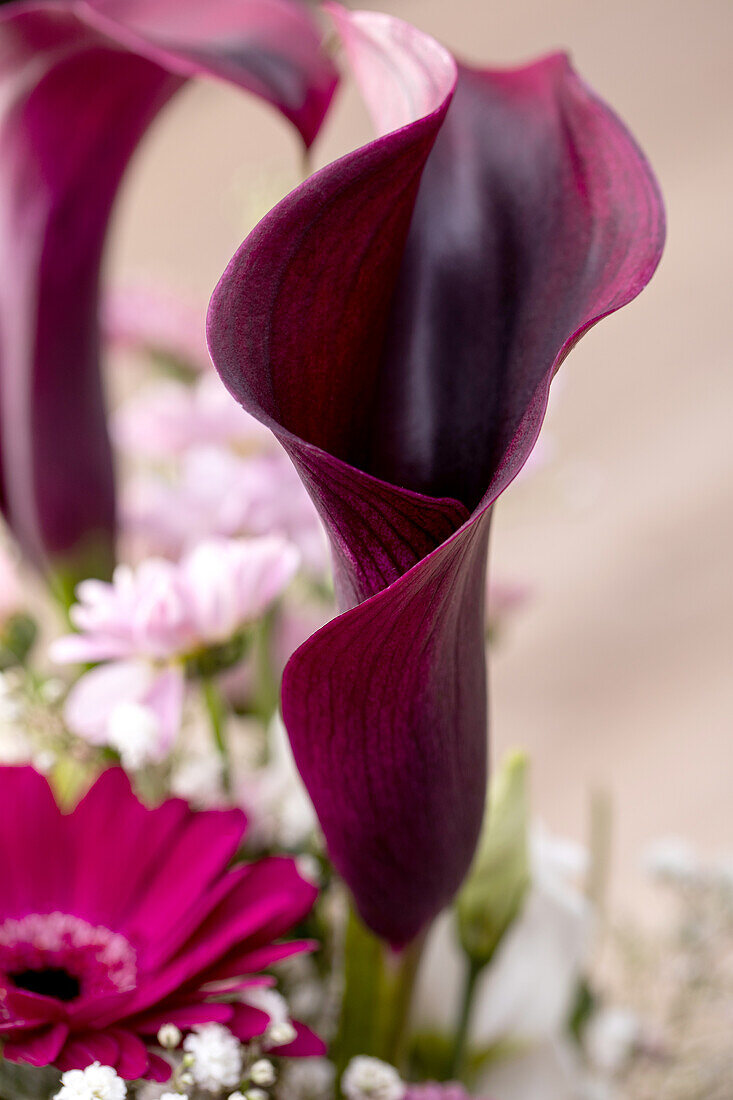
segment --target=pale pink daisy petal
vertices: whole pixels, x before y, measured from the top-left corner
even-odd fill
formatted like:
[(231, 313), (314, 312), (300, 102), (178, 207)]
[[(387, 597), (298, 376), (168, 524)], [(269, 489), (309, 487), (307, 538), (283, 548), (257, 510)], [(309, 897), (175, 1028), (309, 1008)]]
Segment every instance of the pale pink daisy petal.
[(134, 766), (163, 759), (171, 749), (180, 728), (185, 685), (182, 670), (175, 667), (158, 670), (143, 660), (113, 661), (84, 673), (72, 688), (65, 703), (64, 716), (68, 728), (78, 736), (95, 745), (110, 745), (119, 751), (126, 765)]
[(163, 559), (147, 559), (134, 569), (117, 567), (111, 584), (97, 581), (84, 583), (78, 586), (79, 603), (71, 609), (71, 618), (80, 633), (57, 640), (49, 647), (52, 659), (62, 662), (146, 657), (159, 662), (187, 656), (208, 645), (220, 643), (259, 617), (279, 597), (296, 572), (300, 561), (297, 549), (283, 539), (272, 537), (235, 540), (215, 539), (200, 543), (177, 564)]
[(138, 285), (116, 288), (108, 292), (103, 302), (101, 322), (106, 339), (112, 346), (141, 353), (169, 358), (191, 369), (201, 370), (211, 366), (206, 344), (204, 318), (206, 309), (169, 290)]
[(237, 404), (212, 371), (203, 375), (193, 386), (167, 379), (151, 384), (123, 405), (113, 417), (112, 426), (113, 437), (118, 446), (136, 456), (160, 459), (182, 454), (187, 448), (204, 445), (223, 444), (244, 450), (277, 446), (272, 434)]
[(295, 544), (302, 553), (304, 569), (311, 575), (322, 576), (327, 570), (329, 557), (326, 538), (316, 511), (286, 455), (280, 452), (243, 457), (221, 446), (193, 447), (183, 456), (179, 476), (173, 479), (150, 473), (133, 478), (123, 499), (122, 520), (125, 533), (151, 551), (176, 557), (202, 539), (217, 536), (235, 537), (265, 535), (281, 535)]
[(181, 561), (181, 570), (191, 602), (199, 635), (209, 641), (224, 641), (243, 625), (258, 618), (282, 592), (297, 571), (300, 559), (296, 548), (282, 539), (274, 537), (248, 540), (210, 540), (200, 544)]

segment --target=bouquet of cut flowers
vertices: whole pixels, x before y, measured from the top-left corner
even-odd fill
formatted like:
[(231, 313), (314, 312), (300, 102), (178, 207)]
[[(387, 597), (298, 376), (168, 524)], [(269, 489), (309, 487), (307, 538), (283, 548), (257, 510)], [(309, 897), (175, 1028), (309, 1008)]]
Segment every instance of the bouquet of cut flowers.
[[(12, 0), (0, 9), (0, 502), (5, 524), (0, 559), (0, 1097), (69, 1100), (268, 1100), (462, 1100), (470, 1095), (516, 1100), (601, 1096), (635, 1039), (616, 1015), (603, 1031), (586, 979), (596, 913), (583, 852), (531, 824), (525, 756), (511, 753), (489, 777), (486, 654), (524, 592), (486, 579), (489, 528), (494, 505), (535, 454), (553, 376), (582, 334), (642, 291), (661, 257), (665, 216), (655, 178), (632, 136), (559, 53), (509, 71), (465, 65), (426, 33), (391, 15), (291, 0)], [(306, 177), (257, 224), (225, 268), (205, 316), (167, 292), (142, 287), (102, 293), (99, 272), (110, 212), (127, 163), (155, 116), (190, 79), (214, 78), (261, 98), (286, 120), (306, 152), (319, 134), (339, 83), (354, 78), (377, 136)], [(101, 363), (116, 371), (132, 359), (125, 400), (107, 413)]]

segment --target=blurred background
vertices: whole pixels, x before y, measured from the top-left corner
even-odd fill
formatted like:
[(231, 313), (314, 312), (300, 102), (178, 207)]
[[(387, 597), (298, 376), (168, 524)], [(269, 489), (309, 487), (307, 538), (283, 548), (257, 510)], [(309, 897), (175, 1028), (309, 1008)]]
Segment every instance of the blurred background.
[[(733, 851), (733, 335), (731, 292), (733, 157), (730, 126), (733, 115), (733, 4), (728, 0), (616, 0), (516, 0), (512, 5), (466, 0), (396, 0), (376, 6), (403, 16), (439, 38), (465, 60), (493, 67), (516, 64), (558, 47), (569, 50), (579, 71), (625, 120), (652, 161), (666, 198), (670, 236), (660, 271), (640, 299), (593, 330), (563, 365), (544, 435), (542, 461), (501, 499), (495, 521), (491, 563), (496, 580), (527, 588), (528, 596), (495, 646), (491, 670), (493, 753), (523, 745), (532, 755), (535, 809), (552, 830), (585, 840), (590, 792), (607, 790), (613, 805), (613, 899), (643, 916), (649, 903), (638, 862), (645, 843), (661, 836), (684, 835), (711, 856)], [(301, 178), (300, 150), (274, 112), (222, 85), (201, 83), (187, 87), (158, 119), (136, 157), (117, 207), (106, 268), (110, 285), (141, 283), (174, 289), (204, 308), (210, 293), (237, 245), (258, 218)], [(371, 130), (353, 89), (345, 87), (315, 152), (316, 166), (369, 139)]]

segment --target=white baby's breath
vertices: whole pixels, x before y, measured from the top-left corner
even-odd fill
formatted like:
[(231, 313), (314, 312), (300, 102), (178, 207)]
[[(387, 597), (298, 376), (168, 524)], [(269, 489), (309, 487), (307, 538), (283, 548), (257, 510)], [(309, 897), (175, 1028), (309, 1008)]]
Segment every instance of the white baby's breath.
[(102, 1066), (98, 1061), (83, 1070), (72, 1070), (63, 1074), (61, 1080), (62, 1087), (53, 1100), (125, 1100), (127, 1093), (125, 1082), (119, 1077), (114, 1069), (108, 1066)]
[(243, 1070), (243, 1060), (240, 1042), (223, 1025), (213, 1023), (200, 1026), (185, 1038), (183, 1045), (184, 1050), (193, 1057), (191, 1073), (196, 1085), (213, 1092), (223, 1088), (234, 1088), (240, 1081)]
[(342, 1091), (348, 1100), (402, 1100), (406, 1090), (397, 1070), (392, 1066), (376, 1058), (367, 1056), (357, 1056), (351, 1060), (344, 1073), (341, 1080)]

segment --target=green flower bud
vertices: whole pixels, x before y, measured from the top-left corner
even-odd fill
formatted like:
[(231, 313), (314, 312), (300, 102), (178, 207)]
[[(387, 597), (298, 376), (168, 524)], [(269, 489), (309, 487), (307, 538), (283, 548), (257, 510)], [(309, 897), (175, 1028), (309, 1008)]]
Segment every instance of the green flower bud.
[(470, 872), (457, 898), (456, 909), (459, 939), (474, 968), (481, 968), (489, 962), (507, 930), (521, 911), (530, 882), (528, 843), (528, 795), (527, 784), (528, 762), (526, 754), (516, 751), (506, 758), (490, 784), (487, 809), (477, 852)]

